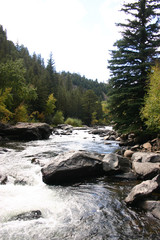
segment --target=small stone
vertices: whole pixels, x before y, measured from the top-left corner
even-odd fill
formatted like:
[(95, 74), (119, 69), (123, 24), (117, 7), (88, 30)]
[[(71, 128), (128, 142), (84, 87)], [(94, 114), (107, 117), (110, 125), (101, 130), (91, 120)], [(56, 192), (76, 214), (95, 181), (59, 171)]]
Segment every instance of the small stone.
[(124, 153), (124, 157), (131, 158), (134, 152), (131, 150), (126, 150)]
[(6, 175), (5, 174), (1, 174), (0, 172), (0, 184), (6, 184), (6, 183), (8, 179)]
[(119, 137), (115, 139), (117, 140), (115, 141), (121, 141), (121, 138)]
[(135, 151), (140, 148), (140, 145), (136, 144), (138, 145), (135, 145), (132, 147), (131, 148), (132, 151)]
[(39, 164), (40, 166), (40, 161), (38, 159), (34, 158), (31, 160), (32, 165), (33, 164)]
[(148, 142), (143, 144), (143, 148), (147, 150), (147, 151), (151, 151), (152, 147), (152, 145)]

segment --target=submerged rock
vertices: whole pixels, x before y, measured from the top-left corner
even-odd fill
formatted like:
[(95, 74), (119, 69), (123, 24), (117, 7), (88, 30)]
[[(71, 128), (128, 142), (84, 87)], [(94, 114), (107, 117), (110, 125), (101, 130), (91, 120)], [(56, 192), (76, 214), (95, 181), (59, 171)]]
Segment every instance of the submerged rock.
[(27, 212), (20, 214), (16, 216), (13, 216), (10, 220), (10, 221), (14, 221), (18, 220), (21, 221), (26, 221), (38, 219), (38, 218), (42, 217), (42, 214), (40, 210), (34, 210), (36, 211)]
[(0, 184), (6, 184), (6, 183), (8, 179), (7, 175), (6, 175), (2, 173), (0, 173)]
[(52, 130), (48, 124), (44, 123), (30, 123), (20, 122), (13, 126), (6, 125), (6, 127), (3, 126), (2, 128), (0, 125), (0, 136), (7, 138), (11, 140), (24, 140), (28, 141), (33, 140), (37, 140), (48, 139), (51, 134)]
[(50, 164), (42, 168), (42, 178), (45, 183), (50, 185), (59, 184), (64, 184), (70, 182), (76, 182), (85, 178), (102, 175), (103, 174), (102, 161), (103, 156), (100, 154), (87, 152), (85, 151), (69, 151), (71, 152), (61, 154), (55, 157)]
[(157, 175), (156, 177), (151, 180), (147, 180), (137, 185), (133, 188), (129, 194), (125, 199), (125, 201), (127, 204), (128, 205), (135, 205), (146, 198), (146, 197), (150, 196), (153, 192), (158, 191), (160, 188), (160, 175)]

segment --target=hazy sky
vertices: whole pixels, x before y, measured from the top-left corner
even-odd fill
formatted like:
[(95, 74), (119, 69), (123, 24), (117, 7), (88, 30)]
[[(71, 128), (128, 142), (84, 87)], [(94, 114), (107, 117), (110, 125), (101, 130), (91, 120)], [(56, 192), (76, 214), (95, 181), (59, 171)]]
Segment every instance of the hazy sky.
[(53, 57), (57, 71), (68, 71), (78, 73), (91, 79), (106, 82), (109, 76), (109, 72), (107, 69), (107, 61), (109, 58), (109, 50), (111, 50), (115, 41), (120, 38), (119, 28), (115, 26), (115, 22), (122, 22), (124, 17), (119, 11), (124, 1), (125, 0), (0, 0), (1, 11), (0, 16), (0, 23), (7, 31), (8, 39), (23, 45), (28, 48), (31, 55), (34, 51), (42, 56), (46, 63), (51, 51), (53, 53)]

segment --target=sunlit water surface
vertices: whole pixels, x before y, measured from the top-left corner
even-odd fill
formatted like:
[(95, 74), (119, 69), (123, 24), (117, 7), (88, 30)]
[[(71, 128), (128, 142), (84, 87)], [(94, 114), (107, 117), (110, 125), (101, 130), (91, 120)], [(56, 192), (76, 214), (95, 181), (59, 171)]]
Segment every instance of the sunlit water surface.
[[(5, 185), (0, 185), (0, 240), (60, 240), (64, 239), (71, 240), (126, 240), (130, 239), (147, 240), (160, 240), (160, 225), (158, 221), (150, 217), (146, 213), (127, 208), (124, 202), (124, 199), (131, 189), (136, 183), (128, 181), (121, 181), (114, 179), (103, 177), (82, 182), (69, 186), (47, 186), (42, 182), (41, 169), (40, 165), (31, 164), (31, 160), (35, 158), (39, 160), (41, 164), (49, 163), (50, 159), (60, 153), (70, 150), (85, 150), (93, 152), (104, 153), (114, 152), (118, 147), (118, 143), (111, 141), (105, 143), (103, 138), (97, 135), (93, 135), (84, 130), (75, 130), (72, 135), (53, 135), (47, 140), (41, 141), (21, 142), (9, 142), (0, 152), (0, 170), (8, 175), (8, 183)], [(42, 215), (39, 219), (29, 220), (26, 221), (12, 220), (16, 215), (35, 210), (40, 210)]]

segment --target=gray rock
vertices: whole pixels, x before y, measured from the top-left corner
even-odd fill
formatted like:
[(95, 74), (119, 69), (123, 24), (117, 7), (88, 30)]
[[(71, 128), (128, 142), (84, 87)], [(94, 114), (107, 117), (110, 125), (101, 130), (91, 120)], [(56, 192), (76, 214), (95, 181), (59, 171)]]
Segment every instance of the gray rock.
[(106, 154), (103, 159), (103, 169), (105, 172), (106, 173), (114, 173), (116, 174), (120, 172), (129, 172), (131, 169), (131, 164), (129, 160), (129, 159), (123, 157), (117, 154), (112, 153), (110, 154)]
[(15, 185), (27, 185), (27, 181), (26, 181), (23, 179), (16, 179), (14, 182)]
[(149, 196), (154, 192), (158, 190), (159, 190), (160, 186), (160, 175), (157, 175), (156, 177), (151, 180), (147, 180), (137, 185), (133, 188), (129, 194), (125, 199), (126, 204), (129, 205), (134, 205), (138, 204), (138, 202), (143, 200), (147, 197)]
[(0, 128), (0, 134), (1, 136), (6, 137), (11, 140), (27, 140), (25, 141), (35, 140), (48, 139), (51, 134), (52, 130), (48, 124), (44, 123), (30, 123), (20, 122), (13, 126), (8, 126), (8, 125), (4, 128)]
[(111, 131), (107, 129), (94, 129), (89, 132), (92, 134), (96, 134), (101, 135), (99, 134), (104, 134), (109, 135), (107, 134)]
[(40, 165), (40, 161), (36, 158), (33, 158), (31, 161), (32, 164), (35, 164)]
[(151, 215), (160, 220), (160, 201), (156, 201), (148, 200), (149, 201), (144, 201), (139, 204), (139, 208), (140, 207), (144, 210), (148, 211)]
[(143, 180), (151, 179), (156, 176), (156, 175), (160, 173), (160, 163), (156, 163), (146, 162), (143, 163), (139, 162), (133, 162), (132, 164), (132, 168), (135, 173), (139, 179), (145, 179)]
[(74, 127), (68, 124), (60, 124), (56, 127), (63, 130), (70, 130)]
[(42, 176), (43, 182), (44, 182), (49, 185), (61, 184), (65, 184), (69, 182), (76, 182), (81, 180), (85, 178), (102, 175), (103, 173), (102, 163), (103, 155), (84, 151), (69, 151), (71, 152), (61, 154), (53, 158), (52, 162), (46, 166), (43, 167), (41, 171), (42, 171)]
[(28, 212), (27, 212), (20, 214), (16, 216), (14, 216), (9, 220), (12, 221), (18, 221), (16, 220), (22, 221), (26, 221), (38, 219), (38, 218), (42, 217), (42, 215), (41, 211), (37, 210), (34, 211)]
[(153, 163), (160, 162), (160, 154), (156, 153), (140, 152), (135, 152), (132, 156), (131, 160), (137, 162), (151, 162)]
[(8, 178), (4, 173), (0, 173), (0, 184), (6, 184), (6, 183), (8, 179)]

